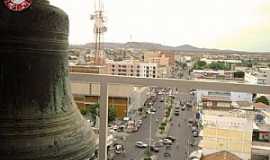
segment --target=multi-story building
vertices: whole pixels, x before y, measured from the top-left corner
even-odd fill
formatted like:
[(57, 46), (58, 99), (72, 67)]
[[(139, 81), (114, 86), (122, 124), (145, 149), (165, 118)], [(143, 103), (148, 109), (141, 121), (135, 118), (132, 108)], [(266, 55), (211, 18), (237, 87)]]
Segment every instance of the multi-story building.
[(107, 72), (108, 74), (117, 75), (127, 76), (142, 77), (152, 78), (156, 78), (158, 77), (157, 68), (157, 64), (155, 63), (147, 63), (136, 61), (127, 60), (125, 61), (107, 61)]
[(252, 112), (241, 111), (241, 110), (237, 111), (233, 111), (227, 112), (229, 111), (211, 110), (203, 110), (203, 117), (202, 115), (203, 123), (203, 128), (201, 132), (202, 137), (203, 137), (201, 142), (199, 146), (203, 148), (203, 154), (206, 155), (214, 153), (223, 151), (227, 151), (236, 155), (242, 159), (246, 160), (250, 160), (251, 158), (252, 135), (253, 127), (253, 116)]
[(157, 76), (161, 78), (165, 77), (169, 77), (174, 70), (175, 64), (175, 54), (173, 53), (166, 53), (159, 51), (158, 52), (152, 51), (149, 51), (145, 52), (143, 57), (143, 61), (147, 63), (156, 63), (158, 67), (158, 69), (157, 71), (159, 76)]
[(219, 80), (229, 80), (241, 82), (244, 82), (245, 78), (245, 72), (239, 71), (234, 71), (216, 70), (193, 70), (193, 72), (191, 74), (193, 79), (197, 79), (204, 80), (202, 79)]

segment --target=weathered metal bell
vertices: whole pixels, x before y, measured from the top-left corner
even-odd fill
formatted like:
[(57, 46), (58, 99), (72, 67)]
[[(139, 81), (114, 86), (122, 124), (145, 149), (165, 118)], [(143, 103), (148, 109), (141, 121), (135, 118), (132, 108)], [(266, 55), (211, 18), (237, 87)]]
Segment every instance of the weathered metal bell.
[(81, 115), (74, 102), (70, 91), (67, 59), (68, 35), (68, 27), (69, 23), (67, 15), (59, 9), (49, 5), (49, 2), (45, 0), (34, 0), (31, 7), (20, 12), (15, 12), (6, 8), (2, 0), (0, 2), (0, 160), (84, 160), (93, 153), (96, 146), (97, 138), (90, 128), (89, 124)]

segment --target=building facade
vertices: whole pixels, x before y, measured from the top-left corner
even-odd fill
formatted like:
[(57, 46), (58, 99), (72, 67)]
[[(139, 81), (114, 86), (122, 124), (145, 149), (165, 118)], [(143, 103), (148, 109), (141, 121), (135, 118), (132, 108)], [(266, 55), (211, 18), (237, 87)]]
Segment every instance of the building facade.
[(232, 112), (212, 110), (203, 110), (203, 128), (200, 134), (204, 137), (200, 143), (200, 147), (202, 147), (204, 155), (206, 155), (217, 152), (223, 151), (227, 151), (232, 153), (245, 160), (251, 160), (252, 134), (252, 129), (253, 121), (251, 117), (248, 113), (242, 112)]
[(107, 61), (107, 72), (108, 74), (117, 75), (127, 76), (140, 77), (153, 78), (157, 78), (158, 74), (157, 69), (157, 64), (155, 63), (147, 63), (136, 61), (132, 61), (129, 60), (125, 61)]
[[(127, 116), (129, 116), (133, 114), (138, 108), (143, 107), (144, 103), (148, 97), (148, 93), (149, 89), (148, 87), (138, 87), (127, 85), (113, 84), (115, 85), (110, 85), (108, 89), (109, 93), (109, 107), (115, 107), (116, 111), (117, 118), (121, 119)], [(71, 88), (74, 99), (78, 107), (81, 108), (91, 107), (93, 105), (99, 103), (100, 91), (100, 85), (95, 83), (87, 84), (89, 83), (71, 83)]]

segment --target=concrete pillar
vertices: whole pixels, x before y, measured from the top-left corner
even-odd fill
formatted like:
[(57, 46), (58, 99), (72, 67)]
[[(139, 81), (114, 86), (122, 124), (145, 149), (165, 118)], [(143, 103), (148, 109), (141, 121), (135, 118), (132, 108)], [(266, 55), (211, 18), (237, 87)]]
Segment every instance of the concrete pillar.
[(105, 82), (101, 82), (100, 95), (100, 119), (99, 136), (99, 160), (107, 160), (107, 142), (108, 118), (108, 84)]

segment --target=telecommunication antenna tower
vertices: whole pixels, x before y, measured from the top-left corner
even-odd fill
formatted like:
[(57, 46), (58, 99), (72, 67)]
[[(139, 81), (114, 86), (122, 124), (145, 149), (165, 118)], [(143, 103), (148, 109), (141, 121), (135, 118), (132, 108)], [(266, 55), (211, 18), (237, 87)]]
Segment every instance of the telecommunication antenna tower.
[(104, 52), (101, 45), (102, 43), (103, 38), (103, 34), (107, 31), (107, 27), (105, 25), (104, 8), (104, 6), (101, 0), (95, 0), (95, 11), (93, 15), (91, 15), (91, 20), (95, 21), (94, 22), (94, 26), (95, 42), (95, 58), (94, 63), (97, 65), (102, 65), (105, 63)]

